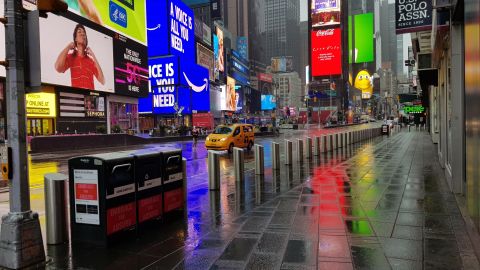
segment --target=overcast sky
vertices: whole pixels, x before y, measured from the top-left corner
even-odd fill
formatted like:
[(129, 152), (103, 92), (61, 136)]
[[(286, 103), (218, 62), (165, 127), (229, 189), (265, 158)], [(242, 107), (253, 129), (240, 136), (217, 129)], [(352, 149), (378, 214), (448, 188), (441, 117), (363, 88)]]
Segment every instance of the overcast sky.
[(300, 0), (300, 21), (307, 21), (307, 17), (308, 9), (307, 4), (308, 6), (308, 0)]

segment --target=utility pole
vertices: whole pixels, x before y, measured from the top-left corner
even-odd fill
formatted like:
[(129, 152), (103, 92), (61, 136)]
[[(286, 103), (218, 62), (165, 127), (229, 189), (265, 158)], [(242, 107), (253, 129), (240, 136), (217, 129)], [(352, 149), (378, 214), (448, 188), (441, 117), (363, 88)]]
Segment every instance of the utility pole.
[(45, 256), (38, 214), (31, 211), (30, 206), (27, 154), (26, 135), (25, 92), (25, 39), (24, 35), (22, 1), (16, 0), (5, 0), (5, 9), (6, 27), (5, 31), (6, 49), (6, 86), (8, 146), (11, 150), (10, 166), (11, 171), (10, 188), (10, 212), (2, 218), (0, 240), (0, 266), (12, 269), (22, 268), (45, 262)]

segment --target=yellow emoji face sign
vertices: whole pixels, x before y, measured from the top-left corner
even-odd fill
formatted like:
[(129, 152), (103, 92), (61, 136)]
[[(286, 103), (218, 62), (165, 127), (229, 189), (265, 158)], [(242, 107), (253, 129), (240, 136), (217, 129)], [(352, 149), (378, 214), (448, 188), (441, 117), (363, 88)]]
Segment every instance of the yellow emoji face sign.
[(364, 93), (369, 93), (370, 95), (373, 94), (373, 87), (371, 77), (367, 70), (361, 70), (357, 75), (355, 79), (355, 82), (354, 87), (362, 91), (362, 95)]

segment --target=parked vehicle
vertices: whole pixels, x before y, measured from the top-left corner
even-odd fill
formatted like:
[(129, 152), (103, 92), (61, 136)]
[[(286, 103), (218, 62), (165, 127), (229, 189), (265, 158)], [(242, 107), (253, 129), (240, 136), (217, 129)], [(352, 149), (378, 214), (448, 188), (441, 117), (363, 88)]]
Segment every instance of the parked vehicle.
[(254, 133), (253, 126), (248, 124), (235, 124), (233, 125), (220, 125), (216, 127), (212, 134), (208, 135), (206, 139), (205, 145), (208, 150), (226, 150), (230, 153), (233, 152), (234, 147), (246, 148), (250, 151), (254, 144)]

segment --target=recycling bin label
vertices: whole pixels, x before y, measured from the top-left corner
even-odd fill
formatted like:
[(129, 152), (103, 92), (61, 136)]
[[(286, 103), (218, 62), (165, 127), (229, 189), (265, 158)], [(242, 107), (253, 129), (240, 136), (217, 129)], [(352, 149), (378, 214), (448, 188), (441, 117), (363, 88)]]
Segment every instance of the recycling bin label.
[(100, 225), (99, 207), (98, 184), (98, 170), (85, 170), (75, 169), (74, 172), (74, 181), (75, 203), (75, 222), (83, 224)]

